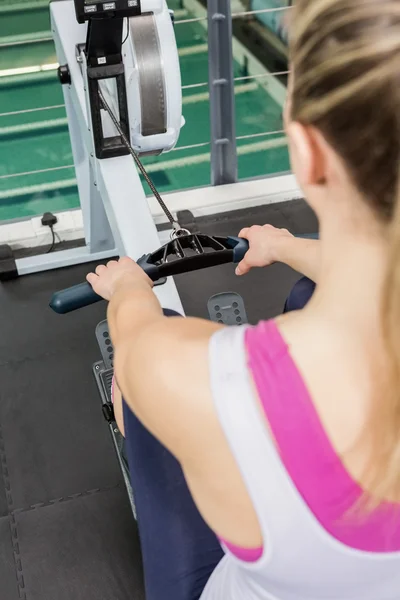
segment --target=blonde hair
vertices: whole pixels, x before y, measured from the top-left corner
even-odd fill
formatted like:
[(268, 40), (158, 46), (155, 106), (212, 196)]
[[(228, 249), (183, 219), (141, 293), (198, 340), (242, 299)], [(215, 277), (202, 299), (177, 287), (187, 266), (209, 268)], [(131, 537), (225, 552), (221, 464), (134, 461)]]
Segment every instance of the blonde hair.
[(378, 218), (387, 225), (390, 242), (390, 256), (387, 271), (382, 312), (383, 331), (390, 363), (389, 378), (380, 398), (372, 429), (374, 440), (370, 469), (371, 481), (369, 488), (377, 498), (392, 497), (400, 499), (400, 67), (400, 0), (297, 0), (290, 21), (290, 52), (293, 71), (293, 89), (291, 107), (291, 119), (318, 128), (344, 161), (352, 180)]

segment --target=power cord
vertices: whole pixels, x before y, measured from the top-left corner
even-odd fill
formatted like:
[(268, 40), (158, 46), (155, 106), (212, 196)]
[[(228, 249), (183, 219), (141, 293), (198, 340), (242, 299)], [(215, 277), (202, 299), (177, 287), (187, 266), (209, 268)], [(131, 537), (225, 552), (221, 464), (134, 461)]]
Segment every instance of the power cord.
[(127, 33), (125, 39), (123, 40), (122, 45), (125, 43), (128, 38), (129, 34), (129, 19), (127, 16), (126, 21), (127, 29)]
[(46, 252), (46, 254), (48, 254), (52, 252), (55, 246), (55, 235), (54, 228), (51, 224), (51, 226), (49, 226), (52, 233), (52, 243), (50, 247)]
[(49, 227), (52, 234), (52, 241), (51, 245), (47, 251), (44, 253), (48, 254), (52, 252), (53, 251), (56, 244), (56, 234), (54, 230), (54, 226), (58, 221), (57, 217), (53, 214), (49, 212), (45, 212), (41, 220), (42, 225), (46, 227)]

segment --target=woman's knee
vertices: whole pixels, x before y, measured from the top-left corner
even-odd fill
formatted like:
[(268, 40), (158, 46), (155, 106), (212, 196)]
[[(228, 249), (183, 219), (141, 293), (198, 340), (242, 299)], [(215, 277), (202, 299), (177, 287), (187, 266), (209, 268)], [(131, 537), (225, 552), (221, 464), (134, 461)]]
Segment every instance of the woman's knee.
[(166, 309), (164, 308), (163, 310), (164, 316), (169, 317), (174, 317), (179, 316), (177, 317), (182, 317), (182, 315), (176, 311), (175, 311), (171, 309)]
[(303, 309), (307, 304), (311, 298), (315, 290), (316, 284), (307, 277), (302, 277), (294, 286), (291, 291), (287, 299), (285, 304), (284, 313), (290, 312)]

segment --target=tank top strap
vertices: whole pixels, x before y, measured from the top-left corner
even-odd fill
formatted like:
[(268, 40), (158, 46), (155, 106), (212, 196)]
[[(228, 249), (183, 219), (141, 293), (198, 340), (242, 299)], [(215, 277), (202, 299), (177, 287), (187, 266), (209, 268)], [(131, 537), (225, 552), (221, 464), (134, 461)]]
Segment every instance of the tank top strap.
[[(274, 538), (282, 538), (282, 531), (294, 525), (297, 531), (302, 528), (303, 521), (298, 519), (298, 513), (303, 508), (298, 493), (284, 467), (269, 430), (259, 402), (247, 363), (247, 355), (245, 341), (247, 326), (224, 328), (212, 336), (210, 344), (210, 377), (213, 398), (218, 417), (251, 499), (259, 521), (264, 541), (264, 555), (260, 562), (265, 561)], [(280, 523), (280, 518), (288, 515), (293, 522)], [(304, 522), (304, 536), (309, 533)]]

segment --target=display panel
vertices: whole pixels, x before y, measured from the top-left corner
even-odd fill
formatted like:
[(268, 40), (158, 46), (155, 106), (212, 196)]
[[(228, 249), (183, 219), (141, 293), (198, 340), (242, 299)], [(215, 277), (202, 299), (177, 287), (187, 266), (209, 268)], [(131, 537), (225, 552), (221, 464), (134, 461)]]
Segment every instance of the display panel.
[(122, 18), (135, 16), (141, 14), (140, 5), (140, 0), (74, 0), (76, 15), (78, 22), (82, 23), (93, 18), (97, 19), (102, 18), (118, 17)]

